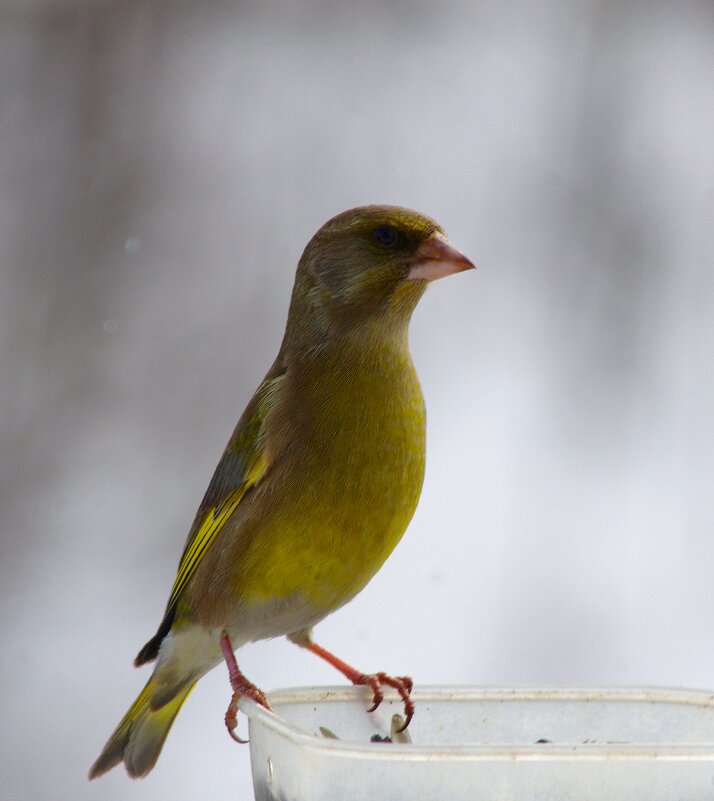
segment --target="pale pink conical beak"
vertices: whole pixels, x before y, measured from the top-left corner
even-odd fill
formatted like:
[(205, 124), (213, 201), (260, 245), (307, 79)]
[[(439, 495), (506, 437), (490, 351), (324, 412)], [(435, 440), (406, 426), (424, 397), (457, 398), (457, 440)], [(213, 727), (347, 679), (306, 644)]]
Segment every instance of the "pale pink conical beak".
[(476, 266), (458, 250), (441, 233), (436, 233), (425, 240), (417, 250), (414, 258), (410, 260), (409, 265), (408, 279), (419, 279), (429, 281), (433, 281), (455, 273), (474, 268)]

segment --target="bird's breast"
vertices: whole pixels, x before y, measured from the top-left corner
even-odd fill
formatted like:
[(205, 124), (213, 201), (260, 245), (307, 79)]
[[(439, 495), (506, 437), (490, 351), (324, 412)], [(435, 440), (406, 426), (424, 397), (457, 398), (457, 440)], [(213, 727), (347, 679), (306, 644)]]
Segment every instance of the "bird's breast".
[(378, 570), (399, 541), (415, 510), (423, 481), (425, 457), (425, 411), (420, 387), (407, 349), (385, 350), (351, 359), (343, 355), (299, 372), (291, 388), (292, 411), (286, 411), (283, 458), (288, 466), (273, 490), (275, 501), (273, 512), (253, 535), (239, 579), (241, 593), (246, 600), (298, 596), (328, 612), (355, 596)]

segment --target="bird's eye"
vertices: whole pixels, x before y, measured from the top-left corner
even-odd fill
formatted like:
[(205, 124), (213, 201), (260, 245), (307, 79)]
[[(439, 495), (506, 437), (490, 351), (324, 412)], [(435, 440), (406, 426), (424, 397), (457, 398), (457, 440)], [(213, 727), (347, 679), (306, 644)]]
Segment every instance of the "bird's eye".
[(396, 244), (398, 237), (396, 230), (394, 228), (387, 226), (381, 226), (375, 230), (374, 237), (377, 243), (385, 247), (391, 247)]

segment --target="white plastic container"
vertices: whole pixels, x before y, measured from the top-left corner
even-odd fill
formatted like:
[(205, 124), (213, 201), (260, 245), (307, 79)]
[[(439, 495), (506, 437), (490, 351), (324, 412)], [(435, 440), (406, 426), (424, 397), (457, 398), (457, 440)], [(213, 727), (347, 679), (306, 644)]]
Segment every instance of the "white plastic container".
[(409, 728), (412, 744), (370, 742), (372, 734), (389, 735), (392, 714), (402, 712), (400, 700), (391, 692), (376, 713), (366, 714), (371, 695), (364, 687), (287, 689), (268, 693), (274, 714), (243, 698), (239, 708), (248, 715), (253, 782), (257, 801), (461, 801), (702, 801), (714, 798), (714, 696), (711, 692), (670, 689), (525, 688), (419, 688), (413, 693), (417, 711)]

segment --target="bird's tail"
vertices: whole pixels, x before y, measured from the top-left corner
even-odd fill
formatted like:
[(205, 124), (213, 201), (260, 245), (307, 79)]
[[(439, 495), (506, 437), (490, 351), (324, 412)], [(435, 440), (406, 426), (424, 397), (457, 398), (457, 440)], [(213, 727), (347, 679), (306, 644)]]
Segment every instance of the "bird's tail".
[(109, 739), (100, 755), (89, 771), (89, 780), (97, 778), (123, 761), (129, 775), (133, 778), (144, 777), (154, 767), (169, 731), (181, 707), (195, 685), (195, 680), (182, 688), (169, 700), (158, 708), (152, 708), (151, 704), (156, 684), (152, 676)]

